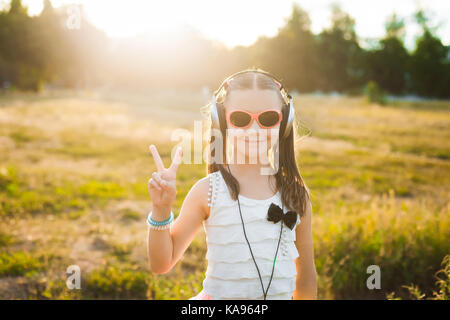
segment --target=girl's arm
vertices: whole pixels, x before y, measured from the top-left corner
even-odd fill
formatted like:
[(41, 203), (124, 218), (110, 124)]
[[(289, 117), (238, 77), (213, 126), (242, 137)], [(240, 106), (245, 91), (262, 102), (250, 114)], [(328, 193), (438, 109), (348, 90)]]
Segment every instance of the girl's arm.
[(308, 198), (306, 212), (300, 223), (296, 229), (296, 239), (295, 243), (300, 256), (296, 260), (297, 273), (296, 288), (293, 295), (293, 300), (310, 300), (317, 299), (317, 282), (316, 271), (314, 261), (314, 256), (312, 236), (312, 207), (309, 199)]
[[(150, 269), (155, 273), (162, 274), (169, 272), (182, 256), (202, 226), (202, 222), (206, 219), (209, 214), (209, 209), (207, 201), (207, 196), (209, 188), (209, 177), (204, 177), (193, 186), (187, 195), (182, 205), (179, 216), (175, 220), (170, 229), (160, 230), (148, 229), (148, 253)], [(168, 218), (170, 214), (171, 208), (166, 206), (156, 207), (153, 205), (152, 217), (156, 220), (163, 220)]]

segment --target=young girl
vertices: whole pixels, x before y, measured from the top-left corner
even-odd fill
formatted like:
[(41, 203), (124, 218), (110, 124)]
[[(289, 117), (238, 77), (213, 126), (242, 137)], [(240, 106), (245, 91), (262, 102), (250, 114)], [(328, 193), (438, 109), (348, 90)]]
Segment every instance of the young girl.
[[(295, 126), (286, 129), (290, 110), (289, 95), (279, 81), (269, 74), (259, 69), (253, 70), (249, 69), (227, 78), (215, 94), (217, 110), (220, 121), (219, 133), (223, 136), (223, 148), (210, 148), (207, 176), (196, 182), (185, 198), (179, 216), (172, 225), (173, 213), (171, 209), (176, 197), (176, 174), (183, 150), (178, 149), (170, 168), (165, 168), (155, 146), (150, 146), (157, 170), (149, 181), (149, 191), (153, 204), (153, 209), (149, 216), (148, 251), (150, 267), (153, 272), (160, 274), (170, 271), (184, 253), (203, 224), (206, 234), (208, 267), (203, 282), (203, 290), (190, 299), (317, 299), (317, 291), (311, 225), (312, 212), (309, 194), (296, 165), (294, 140)], [(270, 166), (276, 169), (270, 174), (263, 173), (267, 163), (259, 160), (260, 156), (272, 154)], [(211, 129), (211, 141), (220, 141)], [(232, 141), (231, 131), (238, 142)], [(254, 162), (255, 150), (259, 158)]]

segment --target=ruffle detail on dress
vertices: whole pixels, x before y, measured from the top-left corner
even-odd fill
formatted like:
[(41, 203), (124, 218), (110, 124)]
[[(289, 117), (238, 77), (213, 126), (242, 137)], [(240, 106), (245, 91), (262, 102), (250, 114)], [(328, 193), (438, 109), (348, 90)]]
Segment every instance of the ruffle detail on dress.
[[(209, 194), (210, 212), (209, 218), (204, 221), (203, 225), (206, 235), (207, 247), (206, 258), (208, 262), (208, 266), (203, 284), (203, 292), (213, 299), (222, 300), (235, 299), (263, 299), (263, 294), (260, 279), (245, 236), (246, 234), (252, 252), (262, 277), (264, 288), (267, 289), (271, 274), (275, 254), (277, 254), (276, 262), (272, 280), (267, 297), (267, 299), (292, 299), (292, 294), (296, 287), (296, 265), (294, 260), (300, 255), (295, 244), (296, 236), (296, 228), (300, 221), (301, 216), (297, 215), (297, 222), (292, 231), (284, 224), (278, 251), (277, 249), (282, 221), (275, 223), (267, 220), (268, 210), (272, 202), (283, 208), (279, 192), (268, 199), (261, 200), (248, 198), (240, 195), (239, 202), (232, 200), (227, 186), (219, 170), (210, 174), (210, 190)], [(241, 205), (242, 220), (238, 204)], [(245, 227), (245, 234), (243, 228), (242, 219)], [(289, 211), (284, 207), (284, 212)]]
[[(212, 277), (224, 280), (243, 279), (259, 279), (258, 272), (252, 259), (246, 261), (233, 263), (209, 261), (205, 275), (208, 277)], [(291, 259), (288, 260), (278, 259), (276, 261), (273, 275), (273, 279), (278, 278), (287, 278), (296, 277), (297, 273), (295, 262)], [(256, 260), (261, 276), (269, 276), (272, 274), (273, 262), (274, 261), (257, 259)]]
[[(246, 243), (242, 221), (238, 224), (222, 225), (208, 225), (207, 228), (206, 240), (208, 244), (212, 243), (219, 244)], [(250, 244), (267, 239), (278, 239), (280, 235), (281, 225), (281, 221), (274, 224), (273, 222), (263, 219), (250, 222), (244, 221), (245, 231), (248, 240)], [(286, 241), (296, 241), (296, 229), (290, 229), (285, 225), (283, 225), (283, 233), (282, 238)]]
[[(214, 204), (217, 207), (234, 207), (234, 206), (238, 207), (238, 201), (232, 199), (225, 181), (221, 178), (216, 181), (215, 189), (214, 193), (221, 193), (221, 197), (215, 197), (217, 198)], [(269, 198), (265, 199), (254, 199), (246, 197), (242, 195), (239, 195), (239, 203), (241, 207), (245, 207), (264, 206), (280, 199), (280, 192), (278, 192)]]
[[(266, 220), (270, 204), (273, 203), (283, 209), (280, 193), (278, 192), (270, 198), (261, 200), (248, 198), (241, 195), (239, 195), (239, 203), (231, 199), (228, 188), (219, 171), (210, 174), (210, 180), (213, 181), (212, 193), (211, 198), (212, 203), (209, 218), (204, 221), (204, 225), (219, 225), (242, 224), (239, 209), (239, 204), (240, 204), (243, 219), (245, 223), (260, 220)], [(296, 226), (301, 223), (299, 214), (297, 218)], [(289, 210), (284, 207), (285, 214)]]
[[(208, 219), (203, 222), (206, 226), (242, 225), (242, 220), (247, 224), (256, 221), (262, 221), (267, 223), (273, 224), (273, 222), (267, 220), (268, 212), (269, 207), (272, 202), (268, 202), (266, 205), (258, 207), (256, 210), (254, 206), (252, 207), (245, 207), (241, 205), (242, 219), (237, 205), (234, 208), (233, 206), (225, 208), (226, 207), (218, 207), (211, 208), (210, 215)], [(301, 220), (299, 215), (297, 215), (297, 221), (295, 227), (291, 230), (294, 230), (300, 224)], [(274, 203), (278, 205), (278, 203), (274, 202)], [(250, 209), (252, 210), (245, 210)]]
[[(216, 278), (210, 277), (203, 280), (203, 288), (209, 295), (215, 299), (232, 298), (258, 299), (263, 298), (261, 283), (259, 278), (255, 279), (245, 279), (223, 280)], [(296, 278), (288, 279), (272, 279), (268, 292), (268, 296), (287, 294), (287, 296), (291, 296), (296, 287)], [(270, 279), (270, 275), (267, 277), (262, 277), (264, 288), (264, 290), (267, 290), (268, 284)]]
[[(267, 214), (267, 210), (272, 202), (280, 206), (281, 207), (279, 198), (279, 194), (267, 199), (261, 200), (246, 198), (239, 194), (239, 201), (231, 199), (231, 196), (223, 194), (219, 197), (218, 197), (214, 203), (214, 207), (217, 212), (224, 209), (231, 208), (234, 210), (239, 210), (239, 203), (240, 205), (244, 216), (244, 210), (248, 208), (254, 209), (256, 207), (260, 210), (265, 207), (267, 207), (265, 211)], [(286, 207), (284, 212), (287, 212)]]
[[(292, 300), (292, 293), (280, 293), (282, 294), (272, 295), (268, 294), (267, 296), (267, 300)], [(222, 297), (217, 299), (212, 298), (212, 300), (249, 300), (249, 298), (244, 298), (226, 297)], [(254, 298), (251, 299), (253, 300), (263, 300), (263, 297), (261, 293), (261, 296)], [(261, 292), (262, 294), (262, 290), (261, 288)]]
[[(210, 179), (214, 186), (213, 192), (217, 194), (222, 193), (226, 194), (226, 195), (220, 203), (223, 204), (233, 205), (235, 203), (237, 206), (237, 200), (232, 199), (227, 185), (220, 171), (217, 171), (210, 174)], [(279, 198), (280, 193), (278, 192), (269, 198), (265, 199), (254, 199), (239, 195), (239, 201), (241, 205), (248, 205), (252, 206), (256, 204), (256, 205), (260, 205), (260, 204), (265, 202), (272, 201), (277, 198)], [(223, 203), (225, 202), (231, 202), (229, 203)]]
[[(225, 298), (221, 298), (217, 299), (206, 293), (204, 289), (201, 291), (196, 295), (188, 299), (191, 300), (235, 300), (238, 298)], [(269, 294), (266, 296), (267, 300), (292, 300), (293, 298), (293, 294), (289, 292), (287, 293), (282, 293), (274, 295), (273, 294)], [(262, 300), (263, 300), (263, 296), (261, 295), (260, 297), (256, 297), (257, 300), (261, 299)], [(241, 298), (238, 300), (247, 300), (247, 298)]]
[[(219, 245), (211, 243), (207, 246), (206, 258), (208, 261), (221, 262), (229, 262), (231, 263), (249, 261), (253, 262), (252, 256), (249, 249), (248, 245), (245, 241), (244, 243), (234, 243), (231, 245)], [(258, 264), (258, 259), (265, 259), (269, 261), (273, 261), (277, 247), (279, 241), (275, 240), (276, 241), (261, 241), (250, 244), (255, 259)], [(292, 261), (298, 257), (299, 257), (299, 253), (294, 242), (290, 241), (285, 243), (280, 242), (280, 247), (277, 254), (277, 261), (284, 260)], [(286, 254), (282, 255), (285, 250)]]
[[(286, 292), (288, 293), (282, 293), (274, 295), (268, 294), (266, 297), (267, 300), (292, 300), (293, 298), (293, 292)], [(263, 300), (263, 296), (262, 295), (258, 297), (257, 296), (256, 300)], [(269, 290), (270, 292), (270, 289)]]

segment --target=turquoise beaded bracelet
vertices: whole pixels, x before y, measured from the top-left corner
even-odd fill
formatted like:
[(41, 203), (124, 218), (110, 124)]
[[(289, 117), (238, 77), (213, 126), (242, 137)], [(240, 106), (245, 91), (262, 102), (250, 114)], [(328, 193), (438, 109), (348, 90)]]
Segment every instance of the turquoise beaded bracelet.
[(172, 211), (171, 212), (170, 216), (167, 220), (161, 221), (156, 221), (152, 219), (152, 211), (148, 216), (148, 217), (147, 221), (148, 225), (155, 229), (159, 229), (158, 230), (165, 228), (163, 229), (167, 228), (163, 226), (169, 225), (173, 220), (174, 219), (174, 215)]

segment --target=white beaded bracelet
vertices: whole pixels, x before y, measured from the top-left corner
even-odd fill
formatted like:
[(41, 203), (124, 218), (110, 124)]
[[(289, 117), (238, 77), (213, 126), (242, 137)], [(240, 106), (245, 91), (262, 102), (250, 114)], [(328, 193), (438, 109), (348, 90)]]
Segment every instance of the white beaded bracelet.
[(158, 230), (163, 230), (167, 229), (171, 227), (172, 223), (168, 223), (168, 224), (161, 226), (154, 226), (150, 224), (149, 225), (151, 229)]

